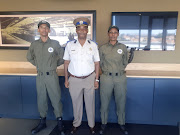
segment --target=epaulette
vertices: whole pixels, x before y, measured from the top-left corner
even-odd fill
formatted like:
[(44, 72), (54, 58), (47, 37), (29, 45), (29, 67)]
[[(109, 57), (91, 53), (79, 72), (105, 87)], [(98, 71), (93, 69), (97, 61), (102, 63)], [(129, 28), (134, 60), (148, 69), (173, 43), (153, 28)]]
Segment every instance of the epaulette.
[(88, 41), (89, 45), (92, 41), (93, 42), (97, 45), (98, 45), (95, 41), (89, 40)]
[(66, 48), (69, 42), (72, 42), (76, 39), (71, 40), (67, 41), (67, 42), (64, 47)]
[(72, 40), (67, 41), (67, 43), (66, 44), (72, 41), (72, 42), (77, 40), (74, 39)]

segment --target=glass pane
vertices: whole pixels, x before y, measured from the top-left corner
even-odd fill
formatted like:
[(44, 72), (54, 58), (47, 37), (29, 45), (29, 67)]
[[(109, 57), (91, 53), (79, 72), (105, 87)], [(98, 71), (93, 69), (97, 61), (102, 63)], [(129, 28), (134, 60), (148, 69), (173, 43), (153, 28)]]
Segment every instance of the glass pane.
[(149, 23), (149, 16), (142, 16), (141, 25), (141, 29), (148, 29)]
[(152, 19), (152, 29), (163, 29), (163, 25), (164, 19)]
[(167, 27), (166, 25), (167, 29), (176, 29), (177, 27), (177, 18), (168, 18), (167, 23)]
[(162, 34), (163, 30), (152, 30), (151, 40), (151, 44), (150, 49), (153, 50), (162, 50)]
[(117, 16), (114, 18), (113, 16), (113, 22), (114, 20), (113, 25), (117, 25), (119, 28), (120, 29), (139, 29), (140, 20), (140, 16)]
[(175, 44), (176, 34), (176, 30), (174, 29), (172, 30), (167, 30), (166, 43), (166, 50), (174, 50), (175, 48)]
[(118, 41), (121, 43), (126, 44), (124, 45), (131, 47), (129, 48), (134, 47), (138, 48), (139, 44), (139, 30), (120, 30), (119, 33)]
[(148, 30), (141, 30), (141, 34), (140, 43), (140, 49), (145, 49), (143, 48), (147, 45), (148, 39)]

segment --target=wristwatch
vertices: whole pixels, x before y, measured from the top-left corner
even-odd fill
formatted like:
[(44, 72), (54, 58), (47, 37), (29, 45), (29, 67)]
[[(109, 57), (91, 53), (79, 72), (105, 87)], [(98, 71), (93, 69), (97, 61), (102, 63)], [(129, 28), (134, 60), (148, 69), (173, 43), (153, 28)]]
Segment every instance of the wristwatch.
[(99, 80), (97, 79), (94, 81), (99, 82)]

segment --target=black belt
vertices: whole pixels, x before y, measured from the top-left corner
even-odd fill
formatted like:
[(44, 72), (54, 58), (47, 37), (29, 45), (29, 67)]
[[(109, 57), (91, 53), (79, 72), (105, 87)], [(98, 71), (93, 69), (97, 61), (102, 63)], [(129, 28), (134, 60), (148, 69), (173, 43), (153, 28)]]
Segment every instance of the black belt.
[(51, 73), (47, 72), (43, 72), (45, 73), (42, 72), (38, 72), (38, 74), (43, 75), (44, 73), (46, 74), (44, 75), (49, 75)]
[(117, 73), (108, 72), (104, 71), (103, 74), (111, 76), (120, 76), (126, 73), (126, 71), (116, 72)]
[(95, 72), (92, 72), (92, 73), (86, 76), (80, 76), (82, 77), (76, 76), (75, 76), (69, 73), (70, 76), (75, 78), (84, 79), (88, 77)]
[(53, 71), (45, 72), (37, 71), (38, 75), (42, 75), (40, 76), (45, 75), (52, 75), (55, 70), (51, 70)]

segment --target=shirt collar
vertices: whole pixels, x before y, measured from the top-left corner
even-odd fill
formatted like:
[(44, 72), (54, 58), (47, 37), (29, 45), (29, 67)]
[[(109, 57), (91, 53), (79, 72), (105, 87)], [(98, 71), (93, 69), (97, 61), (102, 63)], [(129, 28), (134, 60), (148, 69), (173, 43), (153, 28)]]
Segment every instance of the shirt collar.
[(109, 42), (108, 41), (108, 45), (113, 46), (115, 46), (119, 44), (118, 40), (115, 45), (113, 45)]
[[(84, 46), (88, 43), (89, 45), (88, 40), (87, 38), (86, 40), (83, 46)], [(77, 40), (76, 44), (77, 42), (81, 47), (81, 43), (80, 45), (78, 38)]]
[(41, 38), (40, 37), (39, 42), (43, 43), (47, 43), (50, 42), (51, 38), (50, 40), (49, 36), (46, 42), (43, 42)]

